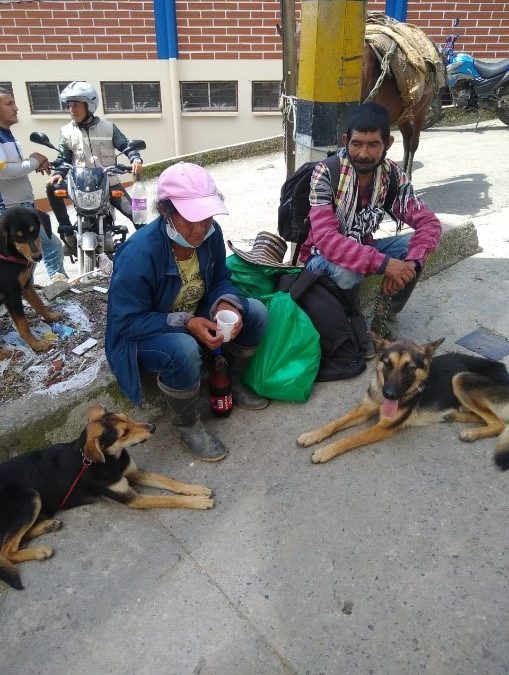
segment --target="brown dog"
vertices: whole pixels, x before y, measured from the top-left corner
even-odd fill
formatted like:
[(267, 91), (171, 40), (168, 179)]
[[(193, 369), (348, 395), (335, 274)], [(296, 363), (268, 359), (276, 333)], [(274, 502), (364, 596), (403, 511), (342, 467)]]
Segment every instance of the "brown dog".
[(509, 373), (503, 364), (485, 359), (458, 353), (453, 353), (432, 357), (444, 338), (428, 344), (418, 345), (409, 341), (387, 342), (370, 334), (375, 343), (376, 350), (375, 375), (361, 404), (338, 419), (318, 429), (301, 435), (297, 441), (298, 445), (306, 447), (319, 442), (340, 430), (361, 424), (378, 415), (378, 421), (374, 426), (317, 450), (312, 455), (312, 462), (323, 463), (352, 449), (388, 439), (406, 427), (428, 425), (436, 422), (447, 421), (483, 424), (460, 432), (460, 440), (473, 441), (483, 438), (499, 436), (495, 461), (502, 470), (509, 469), (509, 406)]
[[(164, 475), (139, 470), (125, 449), (147, 440), (155, 431), (155, 425), (135, 421), (122, 414), (109, 412), (101, 406), (94, 406), (89, 410), (87, 425), (78, 439), (21, 455), (0, 464), (0, 578), (16, 589), (22, 589), (20, 577), (13, 563), (31, 560), (43, 560), (53, 555), (53, 550), (47, 546), (24, 549), (18, 548), (23, 541), (28, 541), (61, 527), (61, 521), (50, 518), (57, 510), (71, 508), (92, 502), (103, 496), (135, 509), (172, 508), (207, 509), (214, 507), (210, 489), (201, 485), (182, 483)], [(142, 495), (134, 491), (133, 484), (173, 491), (177, 495)]]
[(51, 347), (49, 343), (36, 337), (32, 334), (24, 312), (22, 298), (28, 302), (41, 318), (50, 323), (57, 321), (62, 318), (60, 314), (47, 308), (35, 290), (33, 283), (33, 273), (36, 263), (42, 259), (42, 252), (39, 234), (41, 225), (51, 239), (52, 234), (50, 218), (46, 213), (33, 209), (15, 206), (8, 209), (0, 216), (0, 301), (6, 305), (15, 326), (22, 339), (36, 352), (44, 351)]

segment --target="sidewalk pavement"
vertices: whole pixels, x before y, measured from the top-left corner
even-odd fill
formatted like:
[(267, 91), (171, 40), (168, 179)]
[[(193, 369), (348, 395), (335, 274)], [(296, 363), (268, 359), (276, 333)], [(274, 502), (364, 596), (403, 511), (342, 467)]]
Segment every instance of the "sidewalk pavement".
[[(504, 675), (509, 671), (507, 568), (508, 473), (500, 473), (493, 465), (494, 440), (465, 444), (457, 438), (461, 425), (450, 424), (406, 430), (394, 440), (353, 451), (324, 465), (311, 465), (311, 449), (296, 448), (296, 437), (346, 411), (363, 396), (371, 370), (353, 380), (317, 384), (307, 404), (276, 402), (260, 413), (235, 409), (228, 420), (212, 419), (209, 425), (231, 451), (225, 461), (211, 465), (192, 460), (173, 439), (168, 418), (160, 417), (154, 439), (131, 452), (138, 465), (213, 487), (216, 507), (209, 512), (176, 511), (136, 512), (105, 502), (63, 513), (64, 530), (44, 536), (44, 543), (56, 547), (54, 559), (19, 565), (26, 591), (0, 590), (1, 674), (65, 674), (261, 675), (278, 673), (406, 675), (420, 671), (435, 675)], [(421, 282), (401, 316), (401, 333), (420, 342), (446, 336), (441, 350), (461, 349), (454, 341), (481, 326), (509, 337), (509, 272), (507, 128), (492, 122), (478, 135), (469, 128), (431, 130), (422, 136), (413, 181), (433, 208), (451, 218), (473, 218), (483, 251)], [(275, 182), (272, 173), (279, 159), (266, 156), (211, 168), (232, 210), (228, 235), (244, 248), (260, 229), (275, 230), (274, 219), (265, 218), (265, 201), (276, 204), (282, 172)], [(60, 417), (66, 433), (84, 408), (89, 404), (78, 392)], [(228, 197), (247, 171), (243, 200)], [(110, 390), (96, 398), (118, 406)], [(138, 411), (141, 420), (151, 411)]]

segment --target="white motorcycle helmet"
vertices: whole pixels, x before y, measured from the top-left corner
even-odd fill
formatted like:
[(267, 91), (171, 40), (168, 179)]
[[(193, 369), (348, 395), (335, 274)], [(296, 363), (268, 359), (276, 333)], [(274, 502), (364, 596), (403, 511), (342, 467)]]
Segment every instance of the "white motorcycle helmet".
[(84, 102), (87, 106), (88, 112), (93, 115), (97, 109), (98, 103), (98, 96), (94, 87), (86, 81), (73, 81), (62, 90), (59, 97), (61, 102), (66, 104), (70, 101), (75, 101)]

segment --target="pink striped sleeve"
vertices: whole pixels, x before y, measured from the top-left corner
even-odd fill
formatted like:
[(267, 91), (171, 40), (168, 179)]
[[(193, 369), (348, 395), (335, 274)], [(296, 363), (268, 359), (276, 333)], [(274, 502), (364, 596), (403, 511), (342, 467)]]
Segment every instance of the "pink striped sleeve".
[(407, 260), (417, 260), (424, 264), (429, 254), (435, 250), (440, 240), (442, 229), (441, 223), (433, 212), (425, 203), (419, 200), (418, 207), (413, 200), (410, 200), (405, 212), (401, 213), (398, 200), (393, 204), (393, 211), (396, 217), (399, 217), (405, 223), (415, 230), (410, 242), (409, 249), (407, 256)]
[(358, 244), (355, 240), (346, 237), (338, 231), (338, 220), (331, 204), (326, 204), (318, 206), (312, 206), (309, 211), (310, 229), (307, 239), (302, 248), (302, 259), (306, 260), (309, 255), (311, 246), (316, 246), (324, 257), (331, 262), (361, 274), (373, 274), (378, 272), (386, 257), (371, 246)]

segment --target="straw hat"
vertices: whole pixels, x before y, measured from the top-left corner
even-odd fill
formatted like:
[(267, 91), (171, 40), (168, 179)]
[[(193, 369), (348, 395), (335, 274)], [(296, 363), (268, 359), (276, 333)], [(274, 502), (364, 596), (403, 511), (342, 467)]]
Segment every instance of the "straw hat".
[(265, 231), (257, 233), (251, 251), (243, 251), (233, 246), (230, 240), (227, 241), (228, 246), (233, 252), (241, 258), (251, 263), (262, 265), (278, 267), (287, 267), (283, 260), (287, 250), (287, 244), (284, 239), (272, 233)]

